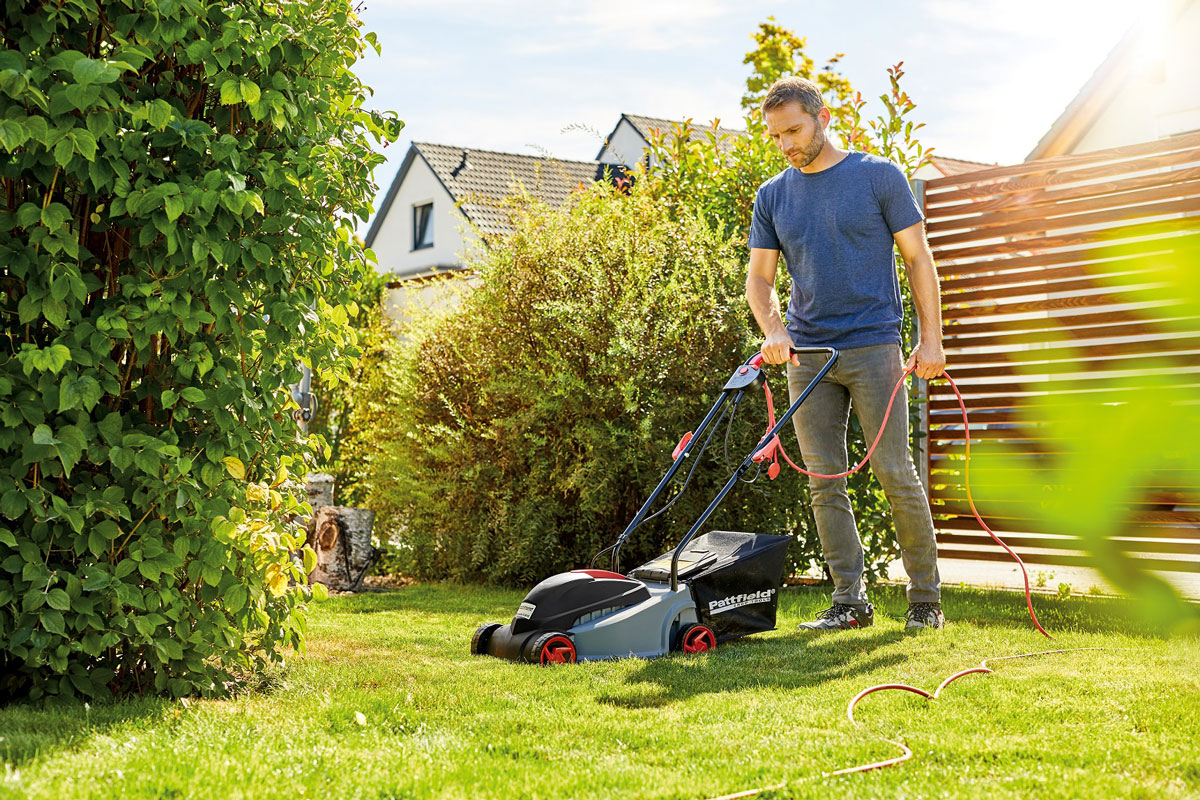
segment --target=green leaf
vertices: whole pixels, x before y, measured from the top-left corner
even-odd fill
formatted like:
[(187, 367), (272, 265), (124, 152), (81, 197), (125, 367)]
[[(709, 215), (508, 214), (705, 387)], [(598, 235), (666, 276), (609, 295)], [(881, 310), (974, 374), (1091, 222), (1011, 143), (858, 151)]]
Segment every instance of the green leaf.
[(183, 651), (179, 642), (173, 639), (166, 639), (156, 643), (156, 645), (162, 652), (168, 658), (172, 660), (183, 660)]
[(228, 456), (221, 459), (221, 463), (225, 465), (227, 472), (237, 480), (245, 480), (245, 466), (241, 460), (233, 456)]
[(168, 220), (173, 222), (181, 215), (184, 209), (184, 202), (181, 196), (176, 195), (165, 198), (165, 211)]
[(58, 142), (53, 151), (55, 162), (61, 167), (65, 167), (72, 159), (74, 152), (72, 141), (68, 138), (63, 138)]
[(61, 442), (53, 436), (50, 427), (44, 424), (36, 425), (32, 438), (33, 444), (44, 445), (57, 445)]
[(70, 211), (65, 205), (56, 202), (48, 205), (41, 211), (40, 218), (42, 224), (46, 227), (53, 231), (64, 225), (70, 217)]
[(201, 389), (191, 386), (187, 386), (180, 392), (183, 399), (191, 403), (198, 403), (203, 402), (207, 399), (205, 393)]
[(220, 96), (220, 101), (222, 105), (229, 105), (238, 103), (242, 100), (238, 81), (234, 79), (230, 79), (221, 85)]
[(0, 144), (10, 153), (25, 143), (29, 138), (29, 132), (20, 121), (13, 119), (0, 120)]
[(42, 626), (46, 631), (60, 635), (65, 635), (65, 624), (63, 616), (61, 612), (57, 610), (51, 610), (43, 613), (40, 617), (40, 621)]
[(57, 446), (57, 450), (66, 475), (69, 477), (72, 469), (79, 459), (86, 445), (86, 438), (80, 429), (72, 424), (58, 430), (58, 435), (61, 440)]
[(151, 637), (157, 626), (154, 621), (146, 616), (134, 616), (132, 620), (136, 629), (142, 636)]
[(166, 100), (160, 99), (156, 99), (148, 104), (147, 109), (148, 122), (157, 130), (163, 130), (174, 116), (174, 110), (170, 104)]
[(81, 582), (83, 590), (88, 591), (95, 591), (109, 585), (110, 579), (108, 574), (104, 572), (94, 572)]
[(85, 129), (80, 128), (72, 131), (70, 136), (74, 143), (74, 150), (88, 161), (94, 161), (97, 149), (97, 143), (95, 138), (91, 132)]
[[(5, 492), (0, 498), (0, 513), (9, 518), (15, 520), (19, 519), (26, 509), (27, 503), (23, 493), (19, 488), (13, 488)], [(0, 541), (12, 538), (12, 534), (5, 530), (0, 530)], [(15, 541), (7, 543), (15, 547)], [(3, 535), (7, 533), (7, 538)]]
[(84, 85), (95, 83), (110, 83), (120, 78), (122, 70), (110, 63), (86, 58), (80, 58), (71, 66), (71, 71), (76, 83)]
[(246, 79), (241, 79), (239, 86), (239, 91), (242, 99), (248, 103), (257, 103), (261, 97), (261, 90), (256, 84)]
[(122, 418), (120, 413), (114, 411), (105, 416), (97, 425), (98, 430), (106, 442), (111, 446), (117, 445), (121, 442), (122, 426)]
[(70, 606), (70, 597), (64, 589), (60, 588), (56, 588), (48, 591), (46, 602), (50, 607), (61, 610), (67, 610)]
[(225, 606), (229, 612), (235, 613), (244, 608), (247, 600), (247, 589), (242, 585), (235, 585), (225, 594), (224, 598)]
[(62, 413), (73, 408), (81, 406), (89, 412), (94, 408), (103, 396), (103, 391), (99, 384), (93, 377), (86, 375), (76, 377), (68, 375), (60, 385), (59, 400), (59, 412)]

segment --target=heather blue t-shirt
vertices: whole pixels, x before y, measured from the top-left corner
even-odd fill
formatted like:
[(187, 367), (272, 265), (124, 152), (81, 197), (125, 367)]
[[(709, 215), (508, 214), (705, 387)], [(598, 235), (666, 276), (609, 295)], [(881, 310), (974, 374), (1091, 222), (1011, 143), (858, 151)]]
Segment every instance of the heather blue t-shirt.
[(841, 349), (902, 342), (900, 329), (903, 313), (893, 248), (893, 234), (924, 219), (902, 171), (890, 160), (858, 152), (849, 152), (838, 164), (811, 175), (790, 166), (761, 185), (756, 197), (748, 246), (781, 251), (793, 285), (786, 315), (787, 328), (796, 346), (832, 346)]

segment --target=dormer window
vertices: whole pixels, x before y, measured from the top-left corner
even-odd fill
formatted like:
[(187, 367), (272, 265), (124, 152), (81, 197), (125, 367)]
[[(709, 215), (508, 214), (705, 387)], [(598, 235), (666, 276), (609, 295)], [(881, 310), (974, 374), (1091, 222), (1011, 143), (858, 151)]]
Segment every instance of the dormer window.
[(433, 231), (432, 218), (433, 202), (413, 206), (413, 251), (433, 246)]

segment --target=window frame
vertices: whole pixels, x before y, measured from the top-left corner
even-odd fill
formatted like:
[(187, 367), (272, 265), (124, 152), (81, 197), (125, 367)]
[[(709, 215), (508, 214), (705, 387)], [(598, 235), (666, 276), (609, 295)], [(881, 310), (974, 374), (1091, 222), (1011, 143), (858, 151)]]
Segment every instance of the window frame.
[[(412, 251), (427, 249), (434, 247), (433, 232), (433, 201), (414, 203), (413, 208), (413, 228)], [(424, 227), (421, 226), (422, 211), (424, 211)]]

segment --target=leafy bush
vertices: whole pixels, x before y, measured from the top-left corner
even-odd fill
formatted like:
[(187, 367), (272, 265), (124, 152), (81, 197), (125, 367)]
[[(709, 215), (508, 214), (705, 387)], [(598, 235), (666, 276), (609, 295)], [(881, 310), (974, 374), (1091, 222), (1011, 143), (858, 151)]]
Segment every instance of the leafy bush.
[[(373, 402), (359, 407), (385, 409), (368, 428), (382, 445), (370, 466), (368, 504), (378, 512), (377, 527), (398, 544), (400, 563), (417, 575), (523, 584), (583, 563), (617, 537), (670, 463), (670, 452), (684, 432), (695, 428), (735, 367), (755, 351), (742, 291), (745, 267), (736, 249), (697, 218), (672, 217), (641, 187), (626, 196), (606, 185), (578, 192), (566, 208), (556, 212), (526, 197), (514, 200), (510, 210), (515, 231), (473, 262), (479, 282), (457, 308), (410, 337), (380, 371)], [(765, 474), (757, 484), (738, 487), (723, 504), (712, 524), (747, 530), (800, 533), (792, 558), (807, 565), (818, 552), (800, 481), (782, 480), (768, 486)], [(688, 490), (669, 511), (637, 532), (625, 548), (624, 565), (651, 557), (687, 529), (726, 478), (722, 430), (717, 433)], [(731, 458), (735, 466), (763, 432), (765, 412), (760, 394), (746, 398), (731, 433)]]
[(0, 52), (0, 141), (5, 194), (0, 223), (0, 308), (8, 321), (0, 364), (0, 449), (5, 467), (0, 488), (0, 695), (220, 692), (224, 681), (279, 658), (282, 646), (302, 644), (302, 574), (288, 554), (303, 543), (290, 521), (300, 509), (286, 488), (289, 473), (304, 474), (315, 444), (298, 438), (287, 385), (297, 379), (299, 359), (311, 360), (335, 382), (338, 363), (355, 352), (344, 305), (365, 267), (345, 214), (367, 215), (372, 194), (370, 140), (394, 139), (399, 123), (362, 109), (364, 89), (348, 68), (365, 47), (349, 3), (219, 3), (196, 0), (97, 3), (75, 0), (35, 10), (9, 3), (5, 15), (7, 50)]

